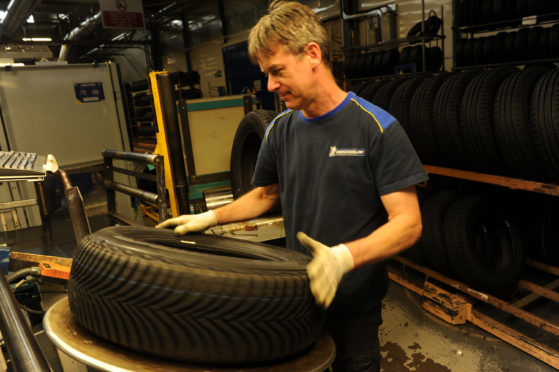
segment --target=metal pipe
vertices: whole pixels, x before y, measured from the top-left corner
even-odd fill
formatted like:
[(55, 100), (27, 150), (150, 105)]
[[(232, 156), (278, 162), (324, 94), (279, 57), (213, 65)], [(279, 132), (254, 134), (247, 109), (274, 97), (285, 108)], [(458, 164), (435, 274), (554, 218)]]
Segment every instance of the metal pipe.
[(10, 2), (5, 16), (1, 23), (0, 32), (0, 39), (6, 40), (10, 39), (21, 26), (23, 22), (25, 22), (35, 7), (39, 4), (40, 0), (20, 0), (16, 1)]
[(91, 234), (91, 230), (90, 226), (85, 209), (83, 199), (78, 187), (72, 187), (65, 190), (65, 197), (67, 202), (68, 208), (69, 213), (75, 237), (78, 244), (82, 241), (83, 238)]
[[(65, 36), (65, 40), (72, 40), (76, 39), (81, 36), (85, 35), (91, 32), (97, 25), (101, 23), (101, 12), (98, 13), (87, 19)], [(69, 53), (69, 45), (63, 44), (60, 50), (58, 60), (59, 62), (66, 61)]]
[(4, 275), (0, 275), (0, 330), (12, 362), (15, 372), (24, 372), (31, 371), (38, 372), (51, 370), (47, 362), (31, 332), (19, 307), (19, 305)]
[(156, 204), (158, 203), (159, 196), (154, 193), (145, 191), (126, 185), (112, 181), (106, 180), (105, 179), (104, 184), (105, 188), (121, 192)]
[(101, 151), (104, 158), (109, 158), (125, 160), (145, 162), (154, 165), (156, 160), (161, 155), (147, 154), (121, 151), (105, 149)]
[(230, 203), (234, 200), (233, 194), (230, 187), (220, 189), (210, 190), (204, 193), (204, 197), (207, 210), (215, 209), (222, 206), (226, 205)]
[(69, 213), (76, 241), (79, 244), (84, 237), (92, 233), (85, 209), (83, 199), (78, 187), (72, 186), (70, 179), (66, 172), (59, 168), (58, 172), (63, 185)]

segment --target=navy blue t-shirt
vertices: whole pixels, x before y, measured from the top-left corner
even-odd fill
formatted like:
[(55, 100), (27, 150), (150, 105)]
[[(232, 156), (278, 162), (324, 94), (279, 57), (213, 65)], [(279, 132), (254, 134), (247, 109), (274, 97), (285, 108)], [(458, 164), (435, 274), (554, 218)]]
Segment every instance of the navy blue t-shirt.
[[(308, 119), (299, 111), (288, 110), (277, 116), (268, 127), (259, 154), (252, 182), (254, 186), (279, 185), (287, 248), (310, 254), (296, 239), (296, 233), (301, 230), (311, 237), (329, 246), (365, 237), (386, 222), (387, 214), (379, 197), (427, 180), (427, 176), (413, 147), (398, 121), (388, 113), (350, 91), (344, 101), (331, 112), (316, 118)], [(377, 305), (386, 293), (388, 281), (384, 263), (367, 265), (351, 271), (343, 277), (330, 310), (335, 311), (362, 311)]]

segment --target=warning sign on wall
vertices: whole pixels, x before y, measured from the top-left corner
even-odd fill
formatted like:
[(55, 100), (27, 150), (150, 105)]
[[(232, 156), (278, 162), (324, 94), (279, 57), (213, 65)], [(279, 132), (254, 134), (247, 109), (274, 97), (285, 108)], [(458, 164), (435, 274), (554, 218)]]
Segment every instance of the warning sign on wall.
[(142, 0), (99, 0), (100, 10), (102, 14), (103, 26), (105, 28), (130, 29), (144, 29), (144, 20)]

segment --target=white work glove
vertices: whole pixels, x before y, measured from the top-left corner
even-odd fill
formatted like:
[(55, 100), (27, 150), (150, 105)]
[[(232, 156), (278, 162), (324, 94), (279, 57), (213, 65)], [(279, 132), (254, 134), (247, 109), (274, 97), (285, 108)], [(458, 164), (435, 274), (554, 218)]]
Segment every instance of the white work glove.
[(307, 270), (310, 281), (310, 288), (318, 305), (328, 308), (333, 300), (339, 284), (344, 274), (354, 268), (354, 259), (348, 248), (342, 244), (337, 245), (333, 247), (329, 247), (309, 237), (304, 232), (298, 232), (297, 237), (301, 244), (310, 250), (315, 258), (307, 265)]
[(215, 213), (211, 210), (198, 214), (183, 215), (174, 218), (168, 219), (156, 225), (156, 228), (164, 228), (170, 226), (176, 226), (174, 230), (175, 234), (181, 235), (185, 234), (189, 232), (196, 232), (203, 231), (213, 226), (217, 225), (217, 219)]

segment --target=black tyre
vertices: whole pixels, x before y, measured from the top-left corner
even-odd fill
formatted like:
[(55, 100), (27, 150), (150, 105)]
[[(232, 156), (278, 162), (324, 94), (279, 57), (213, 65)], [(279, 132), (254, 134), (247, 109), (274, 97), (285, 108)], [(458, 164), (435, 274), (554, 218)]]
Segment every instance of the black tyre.
[(549, 55), (552, 57), (559, 56), (559, 23), (548, 29), (549, 37), (548, 35)]
[(460, 108), (460, 122), (463, 127), (461, 132), (464, 136), (464, 142), (473, 167), (477, 171), (496, 172), (502, 174), (506, 173), (505, 163), (496, 143), (493, 127), (493, 106), (496, 93), (501, 82), (518, 69), (501, 66), (490, 71), (484, 72), (474, 78), (467, 86), (464, 92)]
[(487, 62), (483, 53), (483, 48), (486, 37), (479, 37), (479, 38), (473, 39), (473, 47), (472, 64), (475, 65), (482, 65), (487, 63)]
[(489, 200), (478, 195), (473, 195), (459, 200), (450, 206), (444, 218), (444, 229), (445, 245), (449, 251), (449, 257), (453, 271), (460, 280), (475, 288), (490, 292), (501, 292), (513, 288), (516, 284), (521, 274), (524, 263), (524, 252), (521, 236), (515, 222), (493, 209)]
[(510, 33), (506, 33), (504, 40), (503, 58), (502, 60), (503, 62), (507, 62), (514, 61), (517, 55), (515, 47), (516, 37), (516, 32), (508, 32)]
[(465, 0), (458, 2), (457, 12), (456, 13), (457, 21), (457, 25), (460, 26), (465, 26), (470, 25), (470, 0)]
[(399, 53), (397, 49), (391, 49), (382, 52), (382, 73), (386, 75), (394, 74), (394, 66), (398, 64), (399, 58)]
[(519, 30), (515, 33), (514, 46), (514, 60), (521, 61), (530, 59), (536, 57), (529, 54), (529, 47), (528, 42), (530, 30), (525, 28)]
[(533, 133), (534, 142), (538, 156), (541, 161), (546, 173), (546, 179), (554, 181), (559, 180), (559, 69), (554, 68), (540, 77), (534, 88), (532, 96), (530, 109), (532, 121), (536, 127)]
[(383, 75), (383, 52), (379, 51), (374, 54), (373, 59), (373, 65), (372, 70), (370, 75), (373, 76)]
[(448, 207), (458, 199), (458, 193), (453, 189), (447, 189), (434, 194), (428, 197), (422, 204), (421, 209), (423, 224), (423, 232), (420, 241), (420, 245), (424, 251), (424, 254), (429, 264), (429, 266), (442, 273), (447, 273), (450, 271), (449, 254), (444, 242), (443, 231), (444, 218)]
[(369, 82), (367, 87), (362, 90), (360, 96), (371, 102), (372, 102), (373, 98), (378, 90), (385, 84), (389, 81), (387, 80), (379, 80), (377, 81), (371, 81)]
[(470, 11), (469, 15), (470, 25), (473, 25), (481, 23), (482, 19), (482, 12), (483, 0), (470, 0), (470, 6), (469, 11)]
[(536, 59), (544, 57), (544, 53), (546, 50), (540, 48), (544, 45), (545, 41), (542, 41), (543, 36), (541, 36), (546, 34), (542, 27), (534, 27), (529, 30), (528, 34), (526, 59)]
[(461, 39), (457, 41), (455, 48), (455, 57), (454, 55), (455, 61), (455, 65), (458, 67), (462, 67), (464, 64), (464, 48), (466, 41), (465, 39)]
[(410, 120), (411, 102), (413, 95), (418, 87), (422, 82), (424, 78), (422, 77), (416, 77), (408, 80), (403, 83), (395, 90), (389, 106), (389, 112), (396, 117), (404, 129), (409, 133), (410, 127)]
[(433, 109), (433, 123), (436, 145), (441, 153), (441, 157), (452, 166), (459, 169), (464, 169), (468, 168), (469, 164), (467, 153), (463, 138), (462, 129), (459, 112), (461, 100), (464, 90), (468, 83), (475, 77), (482, 72), (478, 70), (473, 70), (456, 74), (450, 77), (440, 87), (435, 98)]
[(300, 253), (282, 248), (211, 235), (197, 234), (180, 237), (175, 236), (172, 230), (138, 227), (121, 226), (102, 229), (84, 238), (77, 250), (73, 261), (68, 288), (70, 308), (77, 321), (88, 330), (106, 340), (137, 351), (172, 359), (198, 363), (248, 363), (274, 360), (296, 353), (310, 345), (319, 337), (322, 321), (322, 312), (315, 306), (313, 297), (309, 290), (306, 266), (310, 258)]
[(437, 147), (433, 124), (433, 109), (437, 92), (444, 81), (452, 74), (446, 73), (441, 73), (440, 75), (429, 77), (424, 80), (418, 87), (412, 97), (409, 118), (410, 122), (409, 129), (409, 133), (410, 139), (423, 162), (429, 164), (439, 164), (443, 161), (440, 155), (441, 151)]
[(427, 53), (427, 60), (426, 62), (427, 66), (426, 66), (428, 71), (439, 71), (441, 68), (443, 61), (443, 57), (441, 48), (437, 46), (434, 47), (429, 48), (428, 47), (426, 51)]
[(507, 33), (505, 32), (500, 32), (496, 35), (492, 37), (494, 37), (494, 52), (492, 61), (496, 63), (502, 62), (505, 61), (505, 45), (507, 37)]
[(399, 63), (400, 65), (404, 65), (410, 63), (409, 57), (412, 47), (410, 46), (405, 46), (400, 53), (399, 58)]
[(248, 113), (241, 121), (237, 129), (233, 142), (230, 161), (231, 183), (232, 191), (235, 199), (239, 197), (252, 189), (251, 183), (256, 161), (267, 126), (273, 120), (277, 113), (273, 111), (261, 110), (257, 110)]
[(417, 72), (423, 71), (423, 50), (427, 53), (424, 47), (420, 45), (416, 45), (410, 50), (409, 59), (409, 63), (415, 63)]
[(401, 78), (395, 80), (389, 81), (381, 86), (375, 93), (373, 97), (371, 102), (385, 110), (389, 110), (390, 102), (395, 90), (403, 83), (408, 79), (404, 78)]
[(535, 130), (534, 125), (530, 120), (530, 101), (533, 88), (540, 77), (550, 69), (540, 66), (528, 67), (509, 76), (502, 82), (495, 97), (494, 106), (494, 122), (495, 136), (500, 152), (503, 156), (507, 167), (515, 177), (530, 179), (539, 179), (543, 174), (543, 170), (532, 142), (532, 134)]
[(474, 62), (473, 54), (474, 44), (474, 39), (468, 39), (464, 41), (463, 58), (462, 62), (463, 62), (462, 66), (471, 66)]

